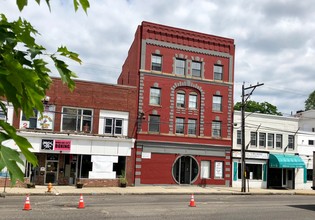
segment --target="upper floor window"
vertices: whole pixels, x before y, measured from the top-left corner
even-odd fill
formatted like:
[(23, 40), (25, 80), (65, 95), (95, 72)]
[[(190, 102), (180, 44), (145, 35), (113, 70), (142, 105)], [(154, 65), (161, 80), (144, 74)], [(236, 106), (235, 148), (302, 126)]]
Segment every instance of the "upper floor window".
[(237, 144), (240, 145), (242, 144), (242, 131), (241, 130), (237, 130)]
[(62, 129), (60, 130), (67, 131), (86, 132), (91, 132), (92, 120), (93, 115), (92, 114), (92, 110), (88, 109), (84, 109), (67, 107), (63, 107), (62, 112)]
[(152, 55), (151, 60), (151, 70), (157, 71), (161, 71), (162, 69), (162, 56), (158, 55)]
[(192, 61), (192, 76), (197, 77), (201, 77), (201, 62)]
[(6, 113), (4, 112), (8, 110), (5, 108), (5, 111), (4, 111), (0, 106), (0, 120), (2, 120), (6, 121), (6, 117), (7, 119), (6, 114)]
[(176, 118), (176, 134), (184, 134), (184, 118)]
[(274, 134), (268, 133), (268, 143), (267, 143), (269, 148), (274, 148)]
[(45, 105), (44, 113), (43, 111), (41, 115), (38, 111), (39, 110), (34, 109), (34, 115), (30, 117), (27, 119), (24, 113), (21, 114), (20, 128), (23, 129), (23, 128), (36, 129), (43, 129), (52, 130), (54, 125), (55, 106), (53, 105)]
[(214, 80), (222, 80), (223, 78), (223, 66), (219, 65), (214, 65)]
[(22, 125), (19, 127), (24, 128), (29, 128), (36, 129), (37, 127), (37, 122), (38, 110), (34, 109), (34, 115), (30, 117), (27, 119), (24, 113), (22, 113)]
[(178, 91), (176, 97), (176, 106), (182, 108), (186, 107), (185, 106), (185, 93), (182, 91)]
[(160, 116), (158, 115), (150, 115), (149, 120), (149, 131), (152, 132), (159, 132), (160, 130)]
[(281, 150), (283, 145), (282, 142), (282, 134), (276, 134), (276, 148), (281, 148)]
[(215, 96), (217, 95), (213, 96), (213, 105), (212, 107), (213, 111), (220, 111), (221, 113), (222, 109), (222, 97), (220, 96)]
[(265, 148), (266, 146), (266, 133), (259, 133), (259, 147), (261, 147)]
[(116, 135), (122, 135), (123, 127), (123, 119), (113, 118), (105, 118), (105, 125), (104, 132), (105, 134)]
[(250, 135), (250, 142), (251, 146), (256, 147), (257, 147), (257, 132), (251, 132)]
[(156, 105), (160, 105), (161, 103), (160, 104), (161, 100), (161, 89), (157, 88), (151, 88), (150, 91), (150, 104)]
[(294, 135), (288, 135), (288, 148), (294, 150)]
[(308, 145), (314, 145), (314, 140), (308, 140)]
[(189, 94), (189, 108), (193, 109), (197, 109), (197, 94)]
[(221, 137), (221, 121), (213, 121), (212, 124), (212, 137)]
[(185, 75), (185, 60), (181, 59), (176, 59), (176, 74), (183, 75)]
[(197, 120), (193, 119), (189, 119), (188, 122), (188, 134), (192, 135), (196, 135), (196, 132)]

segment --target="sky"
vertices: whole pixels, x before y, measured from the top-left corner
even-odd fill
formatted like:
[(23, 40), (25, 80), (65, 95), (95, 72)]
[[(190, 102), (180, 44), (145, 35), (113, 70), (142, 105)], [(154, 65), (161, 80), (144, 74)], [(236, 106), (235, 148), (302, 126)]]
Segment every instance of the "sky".
[[(315, 3), (311, 0), (298, 1), (294, 0), (211, 0), (90, 0), (90, 7), (86, 15), (82, 10), (74, 11), (72, 0), (51, 0), (51, 13), (43, 0), (39, 7), (34, 0), (29, 0), (29, 5), (20, 13), (14, 0), (0, 0), (0, 13), (4, 13), (10, 22), (20, 17), (27, 19), (41, 35), (37, 36), (37, 42), (45, 47), (47, 51), (53, 53), (59, 46), (64, 45), (70, 50), (79, 54), (83, 62), (81, 65), (71, 62), (67, 62), (80, 79), (112, 84), (116, 84), (137, 27), (143, 21), (151, 22), (234, 39), (236, 47), (234, 76), (234, 102), (241, 101), (242, 84), (246, 87), (260, 83), (265, 84), (256, 88), (249, 100), (260, 102), (268, 102), (277, 107), (279, 112), (286, 116), (304, 109), (304, 102), (315, 89)], [(52, 68), (52, 76), (58, 76), (56, 70)]]

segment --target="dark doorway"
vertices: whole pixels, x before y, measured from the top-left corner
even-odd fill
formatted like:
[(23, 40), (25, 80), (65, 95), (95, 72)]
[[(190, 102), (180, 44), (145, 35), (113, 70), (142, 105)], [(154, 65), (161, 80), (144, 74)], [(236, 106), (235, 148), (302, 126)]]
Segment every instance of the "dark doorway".
[(194, 182), (195, 181), (199, 171), (198, 165), (196, 161), (193, 157), (189, 156), (182, 156), (178, 158), (177, 159), (173, 166), (173, 176), (176, 182), (180, 184), (190, 184)]

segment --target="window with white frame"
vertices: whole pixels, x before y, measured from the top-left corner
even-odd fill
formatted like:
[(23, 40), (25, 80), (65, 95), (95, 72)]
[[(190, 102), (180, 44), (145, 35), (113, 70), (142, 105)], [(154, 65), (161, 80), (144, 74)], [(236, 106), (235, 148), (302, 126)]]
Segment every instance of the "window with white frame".
[[(245, 169), (247, 174), (246, 177), (248, 179), (258, 180), (262, 180), (263, 176), (263, 165), (261, 164), (252, 164), (246, 163), (246, 167)], [(241, 163), (238, 163), (238, 179), (239, 179), (243, 178), (241, 176), (242, 172), (241, 171)]]
[(184, 118), (176, 118), (176, 134), (184, 134)]
[(259, 147), (261, 147), (265, 148), (266, 146), (266, 133), (259, 133)]
[(213, 121), (212, 124), (212, 137), (221, 137), (221, 121)]
[(7, 111), (7, 109), (3, 104), (3, 106), (5, 109), (5, 111), (0, 107), (0, 120), (2, 120), (6, 121), (6, 113), (4, 112)]
[(217, 179), (222, 179), (224, 174), (224, 166), (222, 161), (217, 161), (216, 160), (215, 165), (214, 169), (215, 167), (215, 171), (214, 178)]
[(151, 57), (151, 70), (157, 71), (161, 71), (162, 69), (162, 57), (161, 55), (157, 55), (153, 54)]
[(197, 77), (201, 77), (201, 62), (193, 61), (192, 62), (192, 76)]
[(270, 133), (268, 133), (268, 140), (267, 144), (268, 148), (274, 148), (274, 134)]
[(183, 59), (178, 59), (177, 57), (176, 62), (176, 74), (181, 75), (185, 75), (185, 65), (186, 61)]
[(214, 65), (214, 80), (222, 80), (223, 78), (223, 66), (221, 65)]
[(105, 120), (104, 134), (116, 136), (114, 135), (122, 135), (123, 127), (123, 119), (117, 118), (107, 118), (103, 119)]
[(282, 134), (276, 134), (276, 148), (281, 149), (282, 149), (283, 145), (283, 141)]
[(98, 134), (100, 134), (108, 136), (128, 136), (128, 130), (129, 112), (118, 111), (106, 110), (100, 110), (99, 117), (99, 123)]
[(182, 91), (178, 91), (176, 97), (176, 106), (180, 108), (184, 108), (185, 106), (185, 93)]
[(314, 140), (308, 140), (308, 145), (314, 145)]
[(93, 111), (90, 109), (77, 108), (69, 107), (63, 107), (62, 112), (62, 126), (61, 130), (65, 131), (86, 132), (90, 132), (91, 130), (92, 123)]
[(200, 178), (203, 179), (209, 179), (211, 176), (211, 168), (210, 170), (211, 166), (211, 161), (203, 161), (205, 160), (201, 161), (201, 165)]
[(197, 94), (191, 94), (193, 93), (189, 94), (189, 108), (192, 109), (197, 109)]
[(149, 118), (149, 132), (159, 132), (160, 130), (160, 116), (158, 115), (150, 115)]
[(237, 130), (237, 144), (240, 145), (242, 144), (242, 131), (241, 130)]
[(150, 88), (150, 104), (155, 105), (160, 105), (161, 103), (161, 89), (159, 88)]
[(196, 119), (188, 119), (188, 134), (192, 135), (196, 135), (197, 121)]
[(257, 132), (251, 132), (250, 135), (250, 139), (251, 137), (250, 142), (251, 146), (256, 147), (257, 147)]
[(288, 135), (288, 148), (294, 150), (294, 135)]
[(212, 110), (215, 111), (221, 112), (222, 110), (222, 96), (220, 96), (214, 95), (213, 97), (213, 101)]

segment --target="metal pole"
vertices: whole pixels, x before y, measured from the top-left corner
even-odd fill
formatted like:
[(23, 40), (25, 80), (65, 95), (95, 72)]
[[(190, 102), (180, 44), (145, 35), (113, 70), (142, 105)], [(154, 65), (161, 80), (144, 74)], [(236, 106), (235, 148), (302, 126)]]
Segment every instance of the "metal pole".
[(242, 176), (241, 174), (242, 181), (241, 192), (246, 192), (246, 176), (245, 171), (246, 173), (245, 155), (245, 95), (244, 83), (242, 86), (242, 97), (241, 114), (241, 122), (242, 120), (241, 127), (242, 140), (241, 157), (241, 168)]

